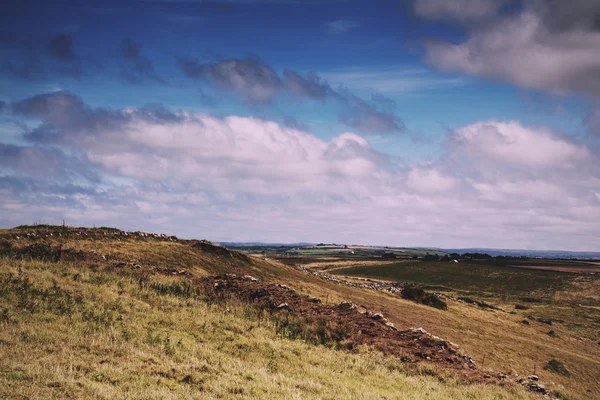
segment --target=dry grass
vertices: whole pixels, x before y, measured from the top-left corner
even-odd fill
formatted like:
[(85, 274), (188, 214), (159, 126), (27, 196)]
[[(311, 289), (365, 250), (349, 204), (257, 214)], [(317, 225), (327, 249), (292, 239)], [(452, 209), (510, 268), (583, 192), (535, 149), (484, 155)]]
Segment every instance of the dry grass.
[[(335, 291), (344, 298), (376, 312), (381, 312), (399, 327), (422, 327), (428, 331), (453, 342), (457, 343), (481, 365), (485, 356), (484, 369), (517, 373), (523, 376), (529, 375), (535, 370), (543, 381), (562, 392), (570, 393), (572, 398), (587, 399), (600, 397), (600, 346), (597, 342), (580, 337), (559, 324), (549, 325), (532, 321), (529, 326), (520, 323), (529, 310), (513, 315), (505, 312), (484, 310), (462, 303), (450, 301), (448, 311), (437, 310), (430, 307), (418, 305), (389, 294), (336, 285)], [(572, 373), (571, 377), (563, 377), (543, 370), (542, 367), (553, 357), (563, 360)], [(551, 336), (547, 334), (551, 328), (557, 335)], [(573, 313), (572, 308), (565, 312)]]
[(260, 319), (246, 305), (233, 301), (222, 304), (211, 304), (193, 290), (162, 294), (157, 288), (183, 284), (185, 278), (142, 274), (129, 270), (113, 272), (90, 268), (78, 263), (54, 263), (0, 259), (0, 274), (3, 284), (0, 298), (3, 315), (0, 332), (0, 398), (49, 399), (53, 398), (170, 399), (188, 398), (209, 399), (227, 398), (380, 399), (528, 399), (532, 397), (521, 388), (510, 384), (505, 387), (489, 385), (465, 385), (447, 378), (428, 366), (410, 372), (398, 361), (364, 349), (355, 354), (280, 338), (269, 319)]
[[(531, 310), (512, 315), (504, 312), (483, 310), (457, 302), (449, 302), (449, 311), (442, 311), (410, 302), (389, 294), (350, 287), (323, 280), (272, 260), (253, 257), (251, 263), (199, 251), (188, 243), (138, 239), (116, 240), (94, 240), (52, 237), (41, 240), (51, 244), (106, 256), (106, 260), (52, 263), (0, 259), (0, 274), (17, 276), (19, 267), (39, 287), (50, 287), (54, 279), (59, 287), (75, 295), (81, 295), (101, 312), (103, 305), (120, 304), (122, 319), (104, 327), (83, 319), (76, 313), (71, 317), (48, 312), (32, 313), (18, 309), (6, 295), (0, 296), (0, 310), (9, 310), (0, 316), (0, 398), (218, 398), (396, 398), (477, 399), (530, 398), (521, 389), (510, 386), (504, 389), (492, 386), (466, 386), (429, 376), (411, 375), (398, 362), (364, 350), (359, 354), (350, 354), (278, 338), (272, 326), (261, 324), (239, 305), (231, 305), (229, 310), (211, 306), (200, 300), (159, 294), (146, 287), (140, 288), (130, 269), (104, 271), (105, 266), (124, 261), (142, 265), (140, 271), (154, 280), (167, 283), (185, 278), (151, 274), (157, 268), (183, 269), (196, 276), (226, 272), (245, 273), (287, 284), (301, 293), (319, 297), (328, 302), (353, 301), (363, 308), (382, 313), (399, 328), (418, 327), (458, 344), (480, 364), (485, 356), (485, 369), (529, 375), (535, 367), (543, 382), (574, 399), (600, 398), (600, 345), (595, 341), (581, 338), (561, 324), (547, 325), (533, 321), (527, 326), (520, 323)], [(572, 374), (568, 378), (542, 369), (551, 358), (561, 359)], [(579, 292), (594, 296), (595, 285), (583, 280), (578, 287)], [(557, 333), (552, 336), (546, 334), (550, 328)]]

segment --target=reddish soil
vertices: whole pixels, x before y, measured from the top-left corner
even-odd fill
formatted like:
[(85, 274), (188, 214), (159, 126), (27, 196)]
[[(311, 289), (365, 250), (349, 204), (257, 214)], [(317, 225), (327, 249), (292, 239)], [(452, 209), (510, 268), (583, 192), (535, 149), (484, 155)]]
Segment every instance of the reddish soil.
[(381, 315), (368, 312), (360, 313), (356, 305), (346, 302), (335, 305), (324, 305), (319, 299), (301, 296), (285, 285), (260, 282), (249, 276), (241, 277), (231, 274), (199, 278), (197, 281), (209, 295), (213, 295), (217, 298), (236, 298), (244, 302), (248, 302), (275, 316), (279, 327), (283, 329), (289, 328), (297, 330), (297, 336), (315, 342), (323, 341), (334, 342), (342, 349), (351, 350), (360, 345), (368, 345), (387, 355), (394, 356), (405, 362), (425, 361), (456, 372), (462, 377), (470, 381), (485, 381), (493, 377), (476, 370), (474, 362), (455, 345), (419, 329), (397, 329)]

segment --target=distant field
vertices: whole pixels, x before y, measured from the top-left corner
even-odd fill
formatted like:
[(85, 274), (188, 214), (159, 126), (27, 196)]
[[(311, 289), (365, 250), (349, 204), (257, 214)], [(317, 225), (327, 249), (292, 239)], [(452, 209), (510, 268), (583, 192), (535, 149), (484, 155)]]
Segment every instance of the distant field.
[(459, 263), (410, 261), (408, 262), (399, 262), (375, 266), (361, 266), (329, 270), (334, 274), (416, 283), (428, 286), (445, 288), (463, 291), (490, 292), (500, 295), (525, 295), (529, 293), (539, 291), (543, 297), (550, 297), (553, 293), (566, 287), (570, 276), (556, 271), (533, 270), (469, 263)]
[(230, 246), (230, 248), (250, 254), (260, 254), (264, 253), (274, 255), (293, 255), (305, 257), (326, 257), (331, 256), (355, 259), (368, 258), (379, 258), (385, 255), (394, 255), (399, 258), (409, 258), (414, 256), (437, 255), (442, 256), (447, 254), (441, 251), (421, 248), (395, 248), (375, 246), (357, 245), (349, 245), (345, 247), (343, 245), (329, 246), (318, 246), (314, 245), (306, 246), (291, 246), (251, 245), (247, 246), (241, 245), (236, 246)]
[(510, 267), (531, 269), (566, 272), (581, 273), (600, 272), (600, 266), (597, 262), (581, 260), (546, 259), (537, 259), (539, 258), (530, 259), (508, 258), (509, 259), (475, 260), (471, 260), (466, 262), (472, 264), (489, 265), (501, 267)]

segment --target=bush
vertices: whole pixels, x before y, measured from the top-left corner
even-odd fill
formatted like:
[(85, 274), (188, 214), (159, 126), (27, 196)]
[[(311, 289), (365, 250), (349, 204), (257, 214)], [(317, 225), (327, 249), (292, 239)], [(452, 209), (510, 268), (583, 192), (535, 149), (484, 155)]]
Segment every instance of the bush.
[(36, 243), (22, 248), (12, 246), (8, 241), (0, 241), (0, 255), (1, 255), (13, 258), (29, 260), (33, 259), (51, 262), (56, 262), (60, 260), (61, 256), (61, 248), (57, 248), (44, 244), (40, 244)]
[(571, 376), (571, 374), (560, 360), (553, 358), (544, 366), (545, 370), (565, 376)]
[(468, 297), (458, 297), (458, 299), (463, 301), (469, 304), (473, 304), (476, 305), (481, 308), (485, 308), (498, 310), (498, 307), (495, 306), (482, 301), (478, 301)]
[(443, 310), (447, 310), (447, 304), (441, 299), (437, 295), (428, 293), (422, 288), (412, 285), (408, 285), (401, 290), (401, 296), (405, 299), (414, 301), (418, 303), (426, 305), (439, 309)]

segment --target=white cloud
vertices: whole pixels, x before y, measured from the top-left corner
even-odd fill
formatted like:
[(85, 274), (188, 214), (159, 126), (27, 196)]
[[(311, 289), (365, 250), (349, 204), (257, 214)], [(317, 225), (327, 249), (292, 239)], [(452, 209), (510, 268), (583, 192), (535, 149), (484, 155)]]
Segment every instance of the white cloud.
[[(222, 119), (204, 115), (187, 115), (182, 121), (171, 124), (154, 124), (147, 121), (134, 119), (119, 132), (124, 151), (115, 153), (115, 136), (110, 147), (104, 148), (96, 146), (85, 149), (91, 160), (99, 163), (108, 170), (137, 179), (163, 181), (180, 180), (224, 191), (235, 181), (235, 189), (239, 192), (251, 192), (274, 193), (283, 195), (306, 191), (340, 192), (345, 190), (346, 185), (359, 186), (364, 178), (377, 169), (379, 156), (374, 153), (364, 139), (351, 133), (340, 135), (328, 143), (309, 133), (281, 126), (273, 122), (244, 117), (229, 117)], [(131, 148), (146, 148), (146, 152), (130, 153)]]
[[(484, 24), (473, 20), (466, 24), (466, 38), (458, 43), (430, 40), (425, 42), (425, 60), (432, 66), (447, 71), (463, 72), (469, 75), (502, 80), (527, 89), (539, 90), (558, 95), (578, 94), (591, 98), (596, 109), (600, 101), (600, 32), (597, 25), (600, 15), (600, 0), (547, 1), (543, 0), (523, 0), (520, 8), (502, 11), (499, 7), (503, 1), (485, 2), (478, 0), (451, 0), (444, 2), (429, 0), (418, 0), (415, 4), (417, 14), (427, 18), (438, 19), (443, 18), (465, 23), (474, 14), (489, 15)], [(597, 109), (586, 124), (592, 134), (600, 134), (594, 115), (599, 113)], [(476, 6), (466, 8), (466, 2)]]
[(576, 144), (564, 137), (560, 137), (546, 128), (533, 129), (526, 127), (515, 121), (507, 122), (480, 122), (458, 129), (452, 134), (452, 140), (455, 146), (473, 158), (477, 158), (513, 166), (531, 168), (572, 168), (585, 163), (593, 157), (590, 151), (583, 144)]
[[(586, 146), (543, 127), (528, 127), (517, 122), (481, 121), (455, 130), (448, 138), (447, 153), (442, 159), (412, 165), (396, 164), (370, 147), (368, 140), (347, 131), (327, 141), (305, 131), (261, 119), (233, 116), (222, 118), (204, 114), (155, 112), (139, 109), (109, 111), (70, 106), (57, 113), (48, 102), (26, 108), (44, 123), (56, 124), (48, 132), (38, 129), (27, 137), (39, 143), (35, 146), (51, 146), (72, 154), (84, 153), (102, 181), (82, 183), (86, 176), (76, 176), (67, 184), (57, 185), (49, 177), (30, 174), (0, 177), (0, 194), (5, 201), (0, 206), (2, 225), (14, 225), (29, 221), (60, 222), (65, 217), (70, 223), (115, 225), (128, 229), (143, 229), (220, 240), (317, 241), (458, 247), (516, 247), (596, 249), (600, 229), (600, 161)], [(30, 153), (27, 149), (6, 148), (17, 167)], [(66, 164), (64, 168), (80, 168), (79, 164)], [(68, 117), (71, 111), (79, 118)]]
[(407, 188), (419, 193), (435, 193), (446, 192), (457, 187), (457, 179), (447, 175), (435, 168), (427, 167), (414, 167), (409, 172), (407, 178)]

